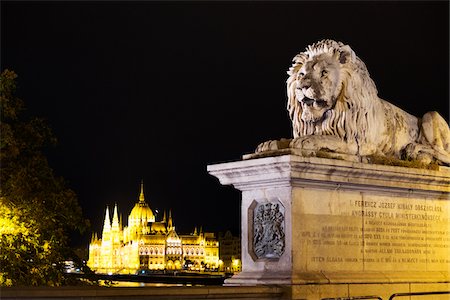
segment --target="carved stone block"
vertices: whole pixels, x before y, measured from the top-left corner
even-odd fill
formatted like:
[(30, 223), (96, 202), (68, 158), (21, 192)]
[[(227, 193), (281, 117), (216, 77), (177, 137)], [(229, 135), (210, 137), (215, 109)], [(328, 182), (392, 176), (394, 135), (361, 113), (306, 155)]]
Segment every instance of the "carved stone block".
[(273, 201), (256, 202), (249, 208), (253, 210), (253, 233), (252, 240), (253, 252), (257, 259), (268, 259), (279, 258), (284, 253), (285, 243), (284, 206), (277, 200), (271, 200)]

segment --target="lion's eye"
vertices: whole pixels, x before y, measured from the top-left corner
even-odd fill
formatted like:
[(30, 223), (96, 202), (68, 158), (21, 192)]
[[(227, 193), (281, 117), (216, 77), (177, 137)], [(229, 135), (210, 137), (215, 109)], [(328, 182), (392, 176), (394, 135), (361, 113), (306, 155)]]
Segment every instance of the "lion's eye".
[(326, 70), (322, 70), (321, 75), (323, 77), (327, 75), (328, 73), (328, 71)]
[(303, 77), (305, 74), (302, 72), (300, 72), (299, 75), (299, 77)]

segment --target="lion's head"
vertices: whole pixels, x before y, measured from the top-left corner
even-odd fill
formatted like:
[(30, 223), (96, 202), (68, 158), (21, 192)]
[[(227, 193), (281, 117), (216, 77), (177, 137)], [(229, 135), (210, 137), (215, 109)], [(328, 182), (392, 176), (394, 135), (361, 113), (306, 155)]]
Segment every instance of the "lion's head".
[(365, 65), (348, 45), (331, 40), (323, 40), (307, 47), (306, 51), (300, 53), (294, 57), (292, 66), (287, 73), (291, 76), (287, 79), (288, 108), (293, 125), (294, 137), (316, 134), (338, 135), (345, 139), (351, 138), (352, 132), (355, 136), (359, 126), (364, 126), (356, 116), (352, 116), (352, 113), (370, 106), (370, 98), (377, 97), (377, 91), (375, 85), (371, 79)]

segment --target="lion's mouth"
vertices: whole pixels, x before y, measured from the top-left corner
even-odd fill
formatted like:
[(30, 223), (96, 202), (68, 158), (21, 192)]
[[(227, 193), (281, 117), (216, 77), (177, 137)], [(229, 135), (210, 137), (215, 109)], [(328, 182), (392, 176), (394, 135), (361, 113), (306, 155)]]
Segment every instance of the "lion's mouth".
[(305, 96), (301, 101), (308, 106), (311, 106), (315, 104), (315, 106), (320, 107), (325, 107), (327, 106), (327, 102), (324, 100), (320, 99), (314, 100), (316, 99), (309, 98)]

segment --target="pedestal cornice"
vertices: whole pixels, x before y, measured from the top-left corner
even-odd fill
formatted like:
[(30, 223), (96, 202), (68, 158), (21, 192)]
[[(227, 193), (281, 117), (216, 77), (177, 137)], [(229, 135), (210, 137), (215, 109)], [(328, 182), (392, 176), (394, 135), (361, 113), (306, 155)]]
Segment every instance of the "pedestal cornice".
[(207, 170), (212, 175), (218, 177), (222, 185), (232, 185), (242, 191), (258, 188), (265, 188), (285, 186), (299, 187), (334, 188), (354, 190), (396, 193), (406, 196), (412, 196), (431, 195), (440, 199), (450, 199), (450, 167), (440, 167), (438, 171), (423, 169), (391, 166), (344, 161), (333, 159), (310, 157), (303, 157), (289, 154), (278, 156), (259, 158), (213, 165), (209, 165)]

